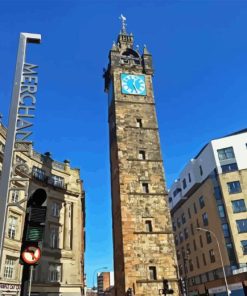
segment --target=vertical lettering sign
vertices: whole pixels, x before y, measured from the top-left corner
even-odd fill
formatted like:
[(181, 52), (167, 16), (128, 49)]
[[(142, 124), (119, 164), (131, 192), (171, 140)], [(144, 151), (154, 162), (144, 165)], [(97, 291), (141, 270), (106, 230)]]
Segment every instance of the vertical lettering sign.
[[(15, 152), (21, 152), (31, 156), (32, 147), (32, 143), (29, 138), (32, 133), (31, 128), (33, 125), (34, 112), (35, 108), (38, 79), (36, 70), (37, 66), (25, 62), (26, 47), (27, 43), (40, 43), (41, 39), (41, 34), (22, 33), (21, 32), (17, 57), (16, 68), (9, 117), (9, 119), (4, 156), (2, 170), (2, 174), (0, 182), (0, 248), (0, 267), (2, 264), (2, 255), (5, 232), (6, 227), (7, 207), (10, 206), (16, 206), (25, 211), (25, 207), (21, 206), (27, 199), (28, 187), (31, 170), (26, 163), (16, 161)], [(12, 190), (17, 191), (24, 191), (24, 198), (10, 203), (7, 202)]]

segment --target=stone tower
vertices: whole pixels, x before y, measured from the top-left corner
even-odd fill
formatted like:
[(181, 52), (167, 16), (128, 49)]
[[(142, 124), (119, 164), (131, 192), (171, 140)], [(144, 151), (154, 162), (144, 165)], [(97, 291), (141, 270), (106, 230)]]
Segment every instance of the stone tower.
[(171, 287), (174, 291), (174, 295), (178, 295), (178, 291), (175, 250), (165, 184), (159, 137), (154, 98), (152, 80), (153, 74), (152, 57), (145, 46), (142, 56), (137, 48), (133, 50), (133, 35), (126, 32), (125, 19), (122, 15), (122, 27), (116, 45), (114, 42), (109, 54), (109, 64), (104, 73), (105, 85), (105, 90), (108, 94), (109, 104), (110, 161), (111, 169), (112, 210), (113, 226), (114, 256), (114, 265), (116, 296), (124, 296), (129, 289), (136, 296), (153, 296), (160, 295), (159, 290), (163, 288), (163, 279), (167, 279)]

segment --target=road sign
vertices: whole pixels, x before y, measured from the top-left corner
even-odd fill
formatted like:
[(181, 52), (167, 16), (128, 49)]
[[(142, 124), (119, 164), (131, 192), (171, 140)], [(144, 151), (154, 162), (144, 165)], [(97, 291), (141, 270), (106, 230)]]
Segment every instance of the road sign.
[(25, 248), (21, 255), (22, 259), (26, 264), (31, 265), (36, 264), (39, 260), (41, 256), (41, 252), (40, 248), (36, 247), (37, 246), (32, 246), (30, 245)]

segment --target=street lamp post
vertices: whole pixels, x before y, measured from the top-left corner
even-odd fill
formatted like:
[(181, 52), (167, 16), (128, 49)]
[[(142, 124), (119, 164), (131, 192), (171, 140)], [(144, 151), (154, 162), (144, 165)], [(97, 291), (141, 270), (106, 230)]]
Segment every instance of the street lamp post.
[(95, 285), (94, 278), (95, 280), (95, 275), (96, 271), (103, 270), (105, 270), (109, 268), (107, 267), (102, 267), (95, 269), (93, 275), (93, 290), (95, 287), (94, 283)]
[(228, 288), (228, 286), (225, 270), (224, 266), (221, 252), (219, 242), (216, 235), (215, 234), (212, 230), (210, 230), (203, 228), (199, 227), (195, 229), (199, 230), (197, 231), (202, 231), (211, 233), (215, 239), (217, 243), (219, 253), (222, 267), (223, 273), (226, 289), (227, 295), (230, 296), (231, 292)]

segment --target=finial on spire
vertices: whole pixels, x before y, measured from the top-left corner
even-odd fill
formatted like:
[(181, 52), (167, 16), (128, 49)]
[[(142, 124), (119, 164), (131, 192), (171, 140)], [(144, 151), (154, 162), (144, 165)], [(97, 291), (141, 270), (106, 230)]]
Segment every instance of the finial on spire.
[(124, 17), (122, 13), (119, 18), (121, 20), (122, 24), (121, 33), (127, 34), (126, 33), (126, 29), (127, 25), (126, 22), (126, 18), (125, 15)]

